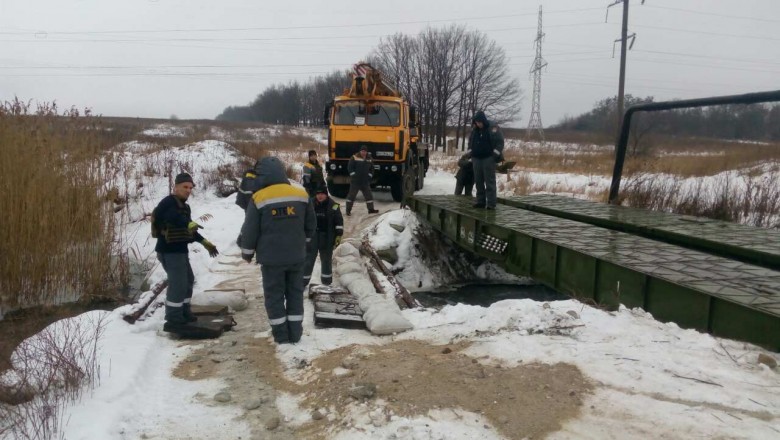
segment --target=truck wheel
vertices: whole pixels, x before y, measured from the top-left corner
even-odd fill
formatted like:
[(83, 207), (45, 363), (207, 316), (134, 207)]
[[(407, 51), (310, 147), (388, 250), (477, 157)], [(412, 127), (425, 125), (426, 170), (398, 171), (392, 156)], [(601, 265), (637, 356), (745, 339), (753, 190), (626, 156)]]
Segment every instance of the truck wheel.
[(349, 184), (330, 184), (328, 188), (329, 193), (334, 196), (340, 198), (344, 198), (348, 195), (349, 189)]
[(412, 168), (408, 168), (404, 174), (402, 179), (403, 191), (402, 198), (409, 197), (413, 195), (416, 189), (417, 181), (416, 170)]
[(395, 202), (401, 202), (403, 199), (403, 194), (402, 179), (396, 179), (391, 183), (390, 188), (392, 197)]

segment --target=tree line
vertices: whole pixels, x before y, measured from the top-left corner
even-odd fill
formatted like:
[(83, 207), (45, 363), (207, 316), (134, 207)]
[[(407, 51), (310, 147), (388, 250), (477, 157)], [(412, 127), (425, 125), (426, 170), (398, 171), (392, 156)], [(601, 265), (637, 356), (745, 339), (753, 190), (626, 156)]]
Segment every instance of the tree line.
[[(456, 142), (463, 146), (472, 116), (478, 110), (484, 110), (489, 118), (500, 124), (519, 117), (521, 92), (519, 80), (511, 78), (506, 53), (497, 43), (478, 30), (470, 30), (460, 24), (442, 28), (428, 28), (416, 35), (397, 34), (381, 39), (379, 44), (366, 56), (366, 61), (381, 70), (388, 81), (394, 85), (411, 104), (417, 107), (423, 139), (435, 146), (443, 146), (448, 127), (455, 127)], [(350, 71), (344, 71), (316, 77), (303, 84), (296, 82), (271, 86), (259, 94), (248, 106), (229, 106), (216, 118), (221, 120), (262, 122), (291, 125), (315, 125), (320, 123), (325, 106), (351, 84)]]
[[(735, 104), (698, 108), (680, 109), (648, 113), (642, 112), (635, 114), (632, 120), (632, 139), (636, 140), (649, 132), (677, 136), (706, 137), (724, 139), (743, 139), (760, 141), (780, 140), (780, 104)], [(591, 110), (576, 117), (567, 117), (551, 128), (568, 131), (578, 131), (613, 135), (617, 133), (618, 123), (616, 106), (617, 96), (598, 101)], [(643, 98), (626, 95), (625, 107), (654, 101), (654, 97), (648, 96)]]

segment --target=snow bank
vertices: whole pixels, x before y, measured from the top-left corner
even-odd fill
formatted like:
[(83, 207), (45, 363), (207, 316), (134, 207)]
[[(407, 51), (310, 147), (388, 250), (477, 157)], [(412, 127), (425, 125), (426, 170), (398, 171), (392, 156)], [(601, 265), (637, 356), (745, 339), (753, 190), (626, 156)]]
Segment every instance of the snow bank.
[(192, 133), (192, 128), (168, 124), (159, 124), (151, 128), (146, 129), (141, 132), (142, 135), (153, 137), (167, 138), (174, 137), (186, 137)]

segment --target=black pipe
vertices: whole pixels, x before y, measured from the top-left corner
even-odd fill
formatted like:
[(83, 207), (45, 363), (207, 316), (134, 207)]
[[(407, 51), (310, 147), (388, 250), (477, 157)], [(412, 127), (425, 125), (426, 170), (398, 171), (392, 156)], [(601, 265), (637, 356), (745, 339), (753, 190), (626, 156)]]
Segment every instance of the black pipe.
[(608, 202), (612, 204), (617, 204), (625, 157), (626, 153), (632, 115), (636, 112), (645, 111), (650, 112), (686, 108), (691, 108), (730, 104), (751, 104), (780, 101), (780, 90), (772, 91), (696, 99), (648, 103), (631, 106), (625, 111), (615, 151), (615, 161)]

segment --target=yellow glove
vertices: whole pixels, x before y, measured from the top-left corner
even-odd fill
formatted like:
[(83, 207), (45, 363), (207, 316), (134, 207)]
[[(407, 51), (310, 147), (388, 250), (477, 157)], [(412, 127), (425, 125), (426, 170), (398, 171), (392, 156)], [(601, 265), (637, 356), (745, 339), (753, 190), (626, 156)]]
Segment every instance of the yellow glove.
[(204, 247), (209, 253), (209, 254), (212, 258), (215, 257), (219, 255), (219, 253), (215, 245), (210, 242), (209, 241), (204, 239), (201, 243)]
[(187, 227), (190, 233), (194, 233), (198, 229), (202, 229), (204, 228), (192, 220), (191, 222), (189, 222)]
[(342, 236), (336, 236), (334, 244), (334, 247), (338, 247), (340, 244), (342, 240)]

